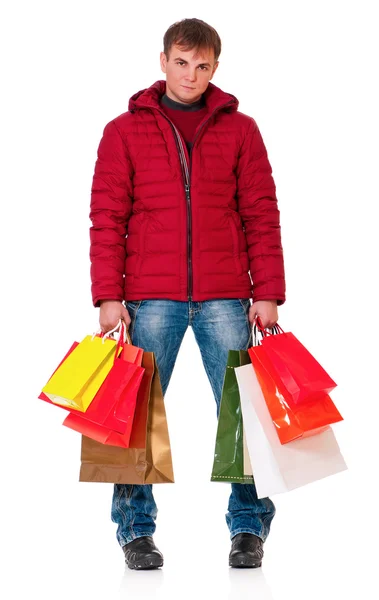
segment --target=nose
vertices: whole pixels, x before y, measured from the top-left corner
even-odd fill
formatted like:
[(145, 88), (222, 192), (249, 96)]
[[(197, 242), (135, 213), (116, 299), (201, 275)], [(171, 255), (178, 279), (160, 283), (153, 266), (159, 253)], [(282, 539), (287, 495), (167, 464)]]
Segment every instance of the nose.
[(196, 80), (196, 71), (194, 68), (192, 71), (190, 70), (187, 75), (186, 79), (191, 82), (195, 82)]

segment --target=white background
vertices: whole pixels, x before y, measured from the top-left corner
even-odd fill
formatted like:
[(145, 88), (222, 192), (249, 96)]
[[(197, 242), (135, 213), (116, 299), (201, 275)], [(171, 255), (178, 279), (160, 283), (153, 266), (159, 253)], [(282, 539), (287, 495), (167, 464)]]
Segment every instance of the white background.
[[(172, 2), (83, 1), (47, 2), (15, 2), (1, 9), (2, 102), (1, 118), (1, 291), (2, 340), (1, 491), (2, 597), (77, 598), (163, 598), (213, 595), (221, 599), (331, 599), (337, 596), (377, 598), (378, 479), (378, 242), (378, 99), (377, 82), (378, 52), (375, 2), (326, 1)], [(266, 544), (262, 570), (228, 569), (229, 537), (225, 518), (230, 485), (210, 483), (216, 427), (215, 404), (191, 330), (187, 331), (166, 397), (176, 484), (154, 486), (159, 511), (155, 539), (166, 560), (162, 571), (136, 573), (126, 569), (110, 517), (112, 485), (78, 483), (80, 435), (61, 426), (64, 412), (37, 399), (39, 392), (71, 343), (98, 329), (98, 310), (92, 307), (89, 272), (89, 198), (97, 148), (105, 123), (127, 110), (130, 95), (165, 77), (158, 66), (164, 32), (172, 23), (186, 17), (199, 17), (216, 28), (224, 44), (213, 83), (238, 97), (241, 111), (255, 117), (266, 144), (276, 183), (280, 209), (287, 284), (287, 302), (279, 310), (279, 323), (300, 338), (339, 384), (332, 397), (346, 419), (334, 429), (350, 470), (274, 499), (278, 511)]]

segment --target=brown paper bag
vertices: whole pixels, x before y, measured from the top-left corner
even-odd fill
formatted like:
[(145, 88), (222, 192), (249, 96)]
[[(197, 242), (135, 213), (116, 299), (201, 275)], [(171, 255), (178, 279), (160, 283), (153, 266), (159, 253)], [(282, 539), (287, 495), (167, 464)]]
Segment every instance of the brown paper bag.
[[(131, 439), (131, 447), (135, 439), (134, 447), (124, 448), (102, 444), (82, 435), (80, 481), (91, 482), (125, 483), (134, 484), (173, 483), (174, 479), (170, 443), (163, 395), (154, 353), (150, 352), (144, 352), (141, 366), (145, 368), (144, 379), (141, 384), (141, 393), (138, 397)], [(141, 438), (146, 440), (146, 447), (139, 447)], [(141, 425), (145, 427), (145, 431), (141, 431)]]

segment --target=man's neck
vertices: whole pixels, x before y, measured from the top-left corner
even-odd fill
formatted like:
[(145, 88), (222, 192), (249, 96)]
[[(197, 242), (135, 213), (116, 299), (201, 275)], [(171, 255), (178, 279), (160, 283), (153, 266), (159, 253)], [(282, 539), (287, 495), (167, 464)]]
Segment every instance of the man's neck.
[(161, 101), (165, 106), (174, 110), (179, 110), (189, 112), (200, 110), (206, 106), (204, 97), (203, 95), (197, 100), (193, 102), (189, 103), (182, 103), (175, 100), (170, 96), (167, 93), (162, 96)]

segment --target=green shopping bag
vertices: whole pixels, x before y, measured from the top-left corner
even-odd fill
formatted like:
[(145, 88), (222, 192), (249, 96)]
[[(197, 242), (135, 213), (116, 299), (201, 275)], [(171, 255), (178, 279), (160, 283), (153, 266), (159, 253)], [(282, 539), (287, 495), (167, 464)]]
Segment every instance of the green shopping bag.
[(211, 481), (242, 483), (250, 483), (254, 481), (247, 447), (244, 436), (243, 424), (238, 385), (234, 368), (251, 363), (248, 352), (244, 350), (229, 350), (224, 380), (220, 408)]

